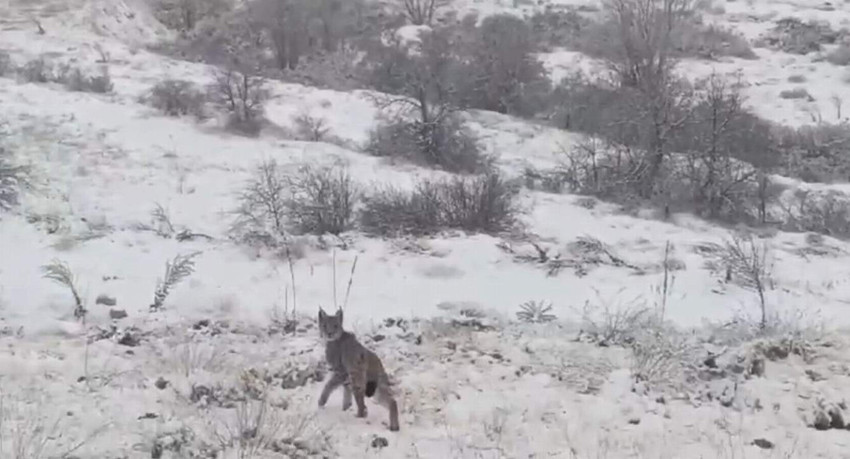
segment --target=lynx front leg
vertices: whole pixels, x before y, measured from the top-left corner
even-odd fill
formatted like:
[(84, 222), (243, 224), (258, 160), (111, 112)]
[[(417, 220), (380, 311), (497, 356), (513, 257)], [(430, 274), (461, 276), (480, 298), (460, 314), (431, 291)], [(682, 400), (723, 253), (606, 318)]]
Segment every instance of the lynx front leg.
[(344, 392), (343, 393), (343, 399), (342, 410), (347, 411), (350, 407), (352, 403), (352, 392), (351, 387), (349, 382), (346, 382), (343, 387)]
[(319, 398), (318, 403), (319, 406), (322, 407), (327, 403), (329, 397), (332, 393), (335, 390), (341, 385), (345, 383), (346, 379), (347, 379), (345, 373), (339, 372), (334, 372), (329, 379), (324, 388)]

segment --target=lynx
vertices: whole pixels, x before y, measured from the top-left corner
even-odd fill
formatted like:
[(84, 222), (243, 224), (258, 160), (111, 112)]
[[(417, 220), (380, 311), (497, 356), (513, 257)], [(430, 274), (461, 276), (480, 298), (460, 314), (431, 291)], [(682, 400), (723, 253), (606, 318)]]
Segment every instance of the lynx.
[(351, 405), (353, 395), (357, 408), (357, 417), (366, 417), (368, 413), (363, 398), (375, 396), (377, 402), (389, 410), (389, 430), (399, 431), (398, 410), (397, 403), (392, 394), (388, 377), (378, 356), (358, 342), (354, 334), (343, 330), (343, 310), (339, 310), (333, 315), (329, 315), (320, 308), (319, 315), (319, 327), (321, 336), (326, 343), (326, 358), (332, 373), (321, 394), (318, 403), (320, 407), (325, 406), (331, 393), (342, 385), (344, 388), (342, 409), (347, 410)]

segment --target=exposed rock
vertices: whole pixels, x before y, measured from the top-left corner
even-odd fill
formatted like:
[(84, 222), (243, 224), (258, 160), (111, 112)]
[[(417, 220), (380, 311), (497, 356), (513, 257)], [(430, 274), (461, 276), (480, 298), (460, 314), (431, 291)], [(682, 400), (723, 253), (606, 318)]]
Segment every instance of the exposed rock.
[(377, 436), (372, 439), (371, 444), (372, 448), (381, 449), (387, 447), (388, 447), (389, 443), (387, 439), (385, 437)]
[(96, 299), (96, 302), (94, 302), (98, 305), (103, 305), (107, 306), (112, 307), (117, 305), (117, 300), (113, 297), (104, 294), (100, 294)]
[(752, 444), (760, 448), (765, 449), (771, 449), (774, 447), (774, 443), (770, 441), (763, 438), (757, 438), (752, 441)]
[(812, 425), (815, 429), (820, 430), (826, 430), (830, 429), (831, 425), (831, 421), (830, 417), (826, 412), (822, 411), (818, 411), (816, 415), (815, 414), (815, 419)]
[(109, 315), (110, 319), (115, 320), (119, 320), (128, 317), (128, 315), (126, 311), (122, 309), (113, 309), (109, 310)]
[(160, 390), (164, 390), (170, 383), (170, 382), (162, 377), (159, 377), (154, 384), (156, 388)]

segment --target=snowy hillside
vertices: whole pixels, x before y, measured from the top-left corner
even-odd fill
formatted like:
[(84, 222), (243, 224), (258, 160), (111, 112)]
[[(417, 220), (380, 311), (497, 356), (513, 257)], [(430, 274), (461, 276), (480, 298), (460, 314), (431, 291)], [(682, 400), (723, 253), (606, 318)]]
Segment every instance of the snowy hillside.
[[(522, 187), (518, 192), (519, 224), (509, 231), (470, 235), (455, 229), (436, 236), (375, 237), (356, 229), (333, 235), (295, 235), (285, 249), (237, 242), (229, 237), (241, 193), (261, 163), (271, 160), (293, 175), (304, 165), (344, 165), (359, 190), (410, 189), (418, 180), (451, 177), (449, 173), (367, 155), (363, 150), (381, 116), (375, 90), (340, 91), (269, 79), (264, 128), (257, 138), (227, 133), (220, 118), (166, 117), (146, 102), (151, 87), (167, 78), (213, 84), (212, 67), (155, 53), (150, 46), (175, 37), (142, 0), (88, 1), (11, 0), (0, 6), (0, 49), (10, 56), (9, 68), (27, 69), (38, 58), (95, 74), (107, 66), (113, 88), (104, 92), (69, 91), (63, 83), (28, 81), (23, 71), (0, 72), (0, 147), (32, 171), (16, 205), (0, 215), (0, 458), (330, 457), (439, 458), (848, 458), (849, 339), (842, 329), (850, 323), (850, 243), (827, 235), (758, 229), (752, 246), (768, 247), (764, 295), (774, 333), (762, 336), (752, 330), (760, 315), (758, 289), (729, 281), (718, 260), (735, 229), (680, 212), (665, 220), (648, 208), (629, 209), (591, 197)], [(759, 59), (684, 60), (678, 71), (696, 78), (717, 72), (744, 75), (746, 104), (761, 117), (793, 127), (835, 117), (835, 100), (850, 100), (847, 69), (822, 59), (837, 43), (812, 56), (754, 47)], [(385, 409), (371, 403), (366, 421), (340, 409), (338, 392), (323, 410), (315, 403), (328, 372), (315, 319), (317, 309), (345, 304), (346, 326), (381, 357), (395, 384), (401, 408), (401, 432), (387, 432)], [(561, 152), (584, 141), (584, 135), (493, 112), (472, 109), (463, 115), (479, 144), (508, 178), (558, 164)], [(770, 20), (785, 16), (829, 21), (836, 30), (849, 25), (850, 5), (760, 0), (724, 3), (707, 18), (755, 40), (768, 30)], [(578, 52), (558, 48), (538, 55), (555, 81), (579, 68), (591, 74), (602, 64)], [(530, 14), (547, 2), (455, 0), (450, 8), (459, 12)], [(160, 310), (150, 311), (168, 262), (194, 253), (194, 272), (170, 290)], [(86, 319), (75, 318), (75, 299), (67, 287), (45, 277), (44, 267), (60, 262), (71, 269)], [(324, 120), (325, 141), (293, 140), (299, 115)], [(516, 313), (529, 304), (551, 304), (552, 322), (520, 320)], [(845, 191), (848, 185), (805, 184), (793, 178), (776, 178), (794, 190)], [(780, 92), (804, 86), (811, 98), (782, 98)], [(646, 319), (662, 309), (663, 324)]]

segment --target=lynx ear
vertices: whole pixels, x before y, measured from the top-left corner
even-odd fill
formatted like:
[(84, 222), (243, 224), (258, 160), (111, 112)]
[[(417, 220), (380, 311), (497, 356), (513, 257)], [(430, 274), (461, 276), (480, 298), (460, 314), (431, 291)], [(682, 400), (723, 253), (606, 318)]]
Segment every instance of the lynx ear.
[(336, 313), (335, 315), (342, 321), (343, 317), (343, 310), (340, 308), (339, 308)]
[(327, 315), (321, 307), (319, 309), (318, 317), (320, 322), (325, 320), (327, 316)]

